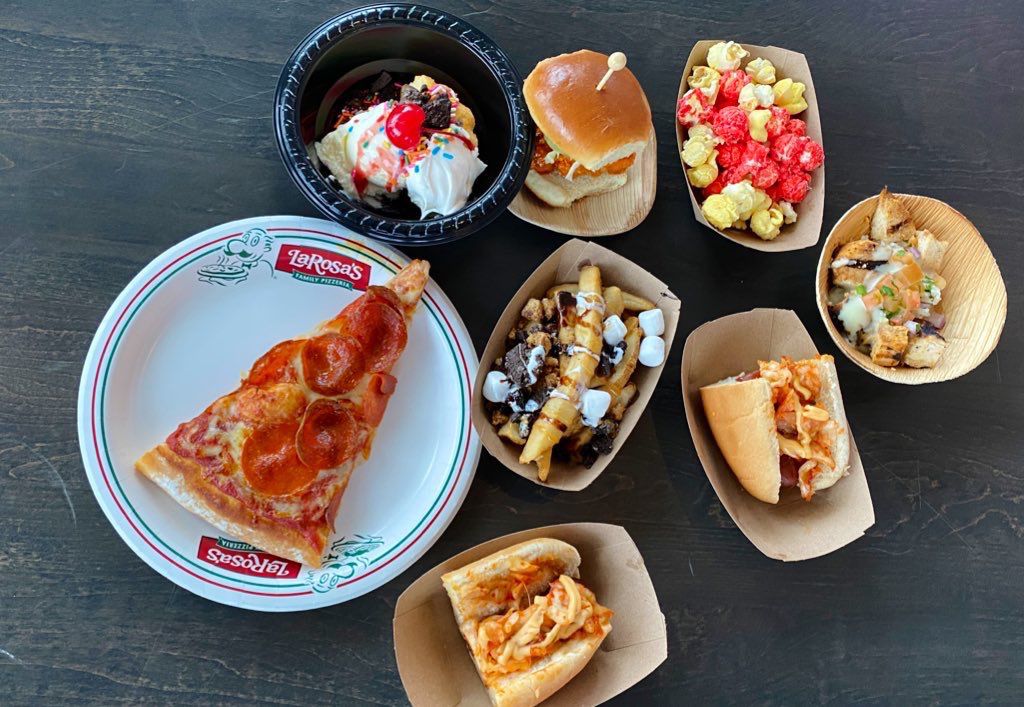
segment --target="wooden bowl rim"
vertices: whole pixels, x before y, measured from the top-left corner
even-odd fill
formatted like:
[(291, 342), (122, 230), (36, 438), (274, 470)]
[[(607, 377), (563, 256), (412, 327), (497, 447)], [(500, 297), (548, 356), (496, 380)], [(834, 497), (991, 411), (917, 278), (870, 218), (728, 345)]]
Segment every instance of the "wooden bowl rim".
[[(651, 138), (640, 154), (641, 159), (628, 170), (629, 179), (641, 179), (640, 167), (651, 170), (652, 188), (640, 196), (639, 220), (634, 224), (625, 228), (620, 227), (587, 229), (582, 227), (572, 228), (528, 216), (518, 205), (519, 198), (534, 200), (545, 211), (563, 211), (563, 209), (548, 206), (535, 197), (524, 184), (520, 191), (509, 205), (508, 210), (520, 220), (556, 233), (585, 238), (613, 236), (629, 232), (636, 228), (646, 219), (653, 207), (656, 196), (658, 163), (656, 134), (652, 126)], [(613, 197), (619, 190), (587, 197), (577, 202), (581, 209), (589, 209), (600, 200)], [(650, 152), (649, 160), (642, 158)], [(571, 204), (565, 211), (573, 209)]]
[[(818, 310), (830, 337), (841, 352), (856, 365), (878, 378), (889, 382), (908, 385), (916, 385), (943, 382), (956, 379), (971, 372), (987, 359), (996, 348), (1005, 325), (1007, 310), (1007, 295), (1001, 271), (986, 241), (972, 221), (961, 212), (944, 201), (930, 196), (902, 193), (892, 193), (896, 197), (909, 200), (912, 204), (931, 203), (948, 212), (967, 226), (966, 232), (970, 238), (976, 238), (983, 248), (975, 257), (987, 258), (999, 277), (1001, 301), (997, 332), (987, 350), (969, 367), (959, 367), (943, 358), (936, 368), (884, 367), (872, 362), (868, 356), (857, 350), (842, 336), (829, 315), (827, 303), (827, 272), (838, 243), (838, 232), (853, 216), (854, 212), (879, 198), (877, 193), (854, 204), (837, 220), (824, 241), (815, 272), (815, 298)], [(942, 234), (935, 234), (943, 241)]]

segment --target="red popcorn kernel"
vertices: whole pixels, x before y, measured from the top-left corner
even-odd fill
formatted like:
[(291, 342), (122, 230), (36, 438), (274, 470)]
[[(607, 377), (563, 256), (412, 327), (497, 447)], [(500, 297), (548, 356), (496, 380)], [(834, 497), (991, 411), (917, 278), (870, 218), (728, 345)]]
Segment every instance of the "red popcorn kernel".
[(770, 162), (769, 151), (767, 146), (754, 140), (747, 140), (743, 147), (743, 151), (740, 159), (733, 168), (735, 174), (739, 175), (737, 179), (729, 181), (738, 181), (754, 174), (763, 168), (766, 164)]
[(793, 134), (801, 136), (806, 135), (806, 121), (799, 119), (791, 118), (786, 127), (786, 131)]
[(797, 157), (797, 161), (800, 167), (808, 172), (815, 169), (823, 164), (824, 158), (823, 147), (808, 137), (803, 137), (804, 142), (802, 149)]
[(803, 147), (802, 142), (808, 138), (790, 133), (784, 133), (771, 141), (771, 156), (776, 160), (783, 165), (789, 165), (796, 162)]
[(736, 143), (717, 146), (718, 151), (717, 164), (723, 168), (729, 168), (737, 165), (741, 161), (744, 150), (744, 144)]
[(703, 189), (704, 197), (720, 193), (728, 183), (725, 179), (726, 172), (721, 172), (717, 178)]
[(751, 82), (751, 77), (744, 71), (740, 69), (724, 71), (721, 78), (718, 102), (720, 103), (724, 102), (729, 105), (735, 105), (738, 103), (739, 93), (745, 85)]
[(788, 201), (794, 204), (802, 201), (806, 196), (809, 189), (810, 175), (800, 170), (789, 170), (782, 173), (777, 183), (777, 198), (783, 200)]
[(739, 142), (746, 139), (748, 132), (748, 121), (746, 113), (738, 107), (732, 106), (721, 109), (715, 114), (712, 125), (714, 133), (727, 144)]
[(723, 177), (726, 184), (735, 184), (747, 178), (749, 171), (739, 166), (735, 166), (723, 172), (720, 176)]
[(706, 96), (697, 89), (691, 89), (684, 94), (678, 101), (676, 115), (677, 120), (681, 125), (691, 126), (696, 124), (706, 117), (710, 109)]
[(779, 178), (780, 174), (779, 170), (775, 162), (769, 161), (762, 167), (753, 173), (752, 182), (754, 186), (762, 189), (766, 189), (776, 183)]
[(760, 166), (769, 159), (769, 150), (768, 146), (755, 140), (749, 139), (744, 145), (744, 149), (742, 159), (743, 162), (748, 163), (753, 167)]
[(789, 113), (783, 108), (773, 105), (770, 109), (772, 116), (767, 123), (766, 128), (769, 138), (772, 139), (788, 131), (788, 124), (791, 120)]

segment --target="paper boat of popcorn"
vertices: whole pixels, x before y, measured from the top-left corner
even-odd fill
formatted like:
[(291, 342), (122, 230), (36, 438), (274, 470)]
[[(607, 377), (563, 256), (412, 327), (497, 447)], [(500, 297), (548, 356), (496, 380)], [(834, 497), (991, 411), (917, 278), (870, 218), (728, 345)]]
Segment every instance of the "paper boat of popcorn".
[(729, 315), (702, 325), (690, 334), (684, 346), (681, 371), (685, 413), (695, 448), (711, 484), (730, 517), (753, 544), (768, 557), (786, 561), (806, 560), (832, 552), (860, 538), (874, 522), (873, 506), (863, 466), (851, 433), (849, 473), (831, 487), (816, 493), (810, 501), (804, 501), (794, 489), (784, 493), (776, 506), (757, 500), (741, 486), (716, 443), (705, 414), (700, 392), (701, 387), (756, 368), (758, 360), (777, 360), (784, 355), (796, 359), (810, 358), (818, 353), (811, 338), (795, 313), (791, 310), (756, 309)]
[[(473, 392), (472, 421), (486, 449), (509, 470), (536, 483), (555, 489), (577, 491), (585, 488), (601, 474), (625, 443), (652, 396), (670, 350), (679, 318), (680, 302), (664, 282), (634, 263), (608, 249), (591, 242), (573, 239), (561, 246), (534, 271), (513, 297), (501, 315), (484, 349)], [(661, 311), (664, 331), (658, 336), (664, 344), (664, 352), (659, 365), (644, 365), (642, 355), (628, 381), (635, 389), (619, 420), (614, 424), (616, 430), (604, 449), (589, 466), (553, 455), (548, 479), (540, 481), (537, 463), (520, 463), (519, 459), (524, 447), (509, 441), (504, 426), (510, 421), (494, 415), (494, 405), (485, 400), (485, 385), (488, 375), (500, 361), (507, 361), (510, 341), (509, 334), (523, 320), (524, 308), (533, 299), (535, 308), (544, 299), (550, 308), (549, 289), (564, 283), (576, 283), (580, 278), (580, 267), (585, 264), (597, 265), (601, 272), (603, 288), (617, 287), (627, 294), (646, 299)], [(520, 401), (525, 411), (530, 411), (529, 401)], [(599, 425), (592, 433), (596, 436), (600, 429)]]
[[(790, 251), (812, 246), (818, 241), (823, 220), (825, 188), (825, 166), (821, 165), (803, 174), (810, 174), (809, 184), (797, 168), (780, 170), (779, 187), (786, 178), (784, 193), (800, 192), (799, 181), (806, 182), (807, 193), (801, 201), (792, 205), (797, 220), (791, 223), (792, 215), (779, 197), (772, 201), (775, 208), (748, 218), (746, 228), (727, 227), (721, 228), (710, 222), (701, 208), (705, 195), (702, 189), (693, 187), (686, 171), (694, 168), (684, 159), (684, 147), (688, 138), (688, 128), (676, 119), (677, 141), (681, 162), (695, 217), (701, 223), (723, 236), (746, 247), (766, 252)], [(804, 55), (782, 48), (739, 44), (750, 55), (740, 58), (740, 70), (756, 59), (766, 60), (774, 66), (775, 80), (772, 88), (786, 79), (804, 84), (802, 99), (808, 107), (792, 117), (806, 123), (799, 128), (819, 146), (823, 144), (816, 95), (809, 67)], [(709, 50), (722, 40), (703, 40), (696, 43), (690, 53), (681, 78), (677, 101), (682, 100), (690, 89), (688, 81), (695, 67), (708, 64)], [(779, 234), (768, 241), (754, 233), (754, 225), (761, 233), (770, 234), (777, 226)], [(747, 88), (746, 101), (756, 101), (754, 88)], [(699, 181), (707, 180), (713, 174), (706, 172), (697, 177)], [(791, 160), (783, 165), (800, 165), (799, 160)], [(763, 168), (769, 172), (775, 168), (768, 166), (765, 158)], [(721, 91), (720, 83), (707, 90)], [(763, 144), (770, 148), (775, 140), (770, 139)], [(762, 173), (765, 184), (773, 178)], [(691, 163), (700, 160), (691, 155), (687, 155)], [(815, 162), (803, 162), (811, 165), (818, 160), (814, 156), (807, 156)], [(770, 107), (761, 105), (762, 110), (770, 113)], [(717, 174), (723, 174), (726, 168), (723, 164)], [(777, 123), (769, 123), (767, 129), (772, 130)], [(715, 80), (712, 72), (707, 80)], [(789, 96), (799, 102), (799, 96)], [(762, 76), (761, 81), (771, 80)], [(719, 212), (716, 217), (723, 218)]]
[(581, 582), (594, 591), (599, 601), (613, 610), (612, 630), (587, 665), (571, 680), (543, 703), (547, 707), (600, 704), (630, 688), (656, 669), (667, 658), (667, 639), (665, 619), (644, 561), (632, 538), (622, 526), (598, 523), (574, 523), (532, 529), (494, 539), (460, 553), (425, 573), (401, 594), (396, 605), (393, 626), (396, 660), (402, 682), (412, 705), (461, 705), (465, 707), (490, 707), (491, 703), (456, 623), (450, 601), (442, 585), (441, 576), (495, 552), (532, 539), (544, 537), (565, 541), (579, 550), (582, 560), (579, 570)]

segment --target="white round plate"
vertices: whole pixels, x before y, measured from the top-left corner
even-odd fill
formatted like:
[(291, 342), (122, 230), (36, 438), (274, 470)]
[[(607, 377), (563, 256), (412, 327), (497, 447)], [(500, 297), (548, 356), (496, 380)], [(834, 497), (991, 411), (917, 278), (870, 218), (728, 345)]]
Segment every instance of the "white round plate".
[(236, 388), (242, 373), (273, 344), (308, 331), (356, 298), (368, 284), (382, 284), (409, 260), (398, 252), (322, 219), (278, 216), (233, 221), (190, 237), (153, 260), (120, 294), (99, 326), (85, 362), (78, 403), (79, 440), (85, 468), (96, 499), (119, 534), (145, 562), (179, 586), (216, 602), (261, 611), (295, 611), (336, 604), (372, 591), (404, 571), (436, 541), (464, 500), (480, 457), (480, 443), (470, 424), (471, 385), (477, 366), (473, 343), (457, 312), (438, 286), (431, 280), (410, 328), (408, 346), (393, 372), (400, 381), (379, 429), (371, 458), (356, 469), (343, 498), (324, 566), (318, 570), (270, 555), (230, 538), (189, 512), (132, 468), (135, 460), (219, 396)]

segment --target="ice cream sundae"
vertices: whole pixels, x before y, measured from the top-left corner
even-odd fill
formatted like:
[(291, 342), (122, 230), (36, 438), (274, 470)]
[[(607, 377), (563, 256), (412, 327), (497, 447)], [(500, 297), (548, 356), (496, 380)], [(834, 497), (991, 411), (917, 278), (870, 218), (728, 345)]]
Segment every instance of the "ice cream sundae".
[(333, 122), (334, 128), (314, 145), (317, 157), (346, 195), (376, 208), (391, 208), (405, 195), (419, 210), (420, 218), (451, 215), (466, 205), (476, 179), (486, 168), (479, 155), (474, 116), (453, 89), (424, 75), (416, 76), (408, 83), (400, 83), (385, 71), (368, 88), (351, 96)]

